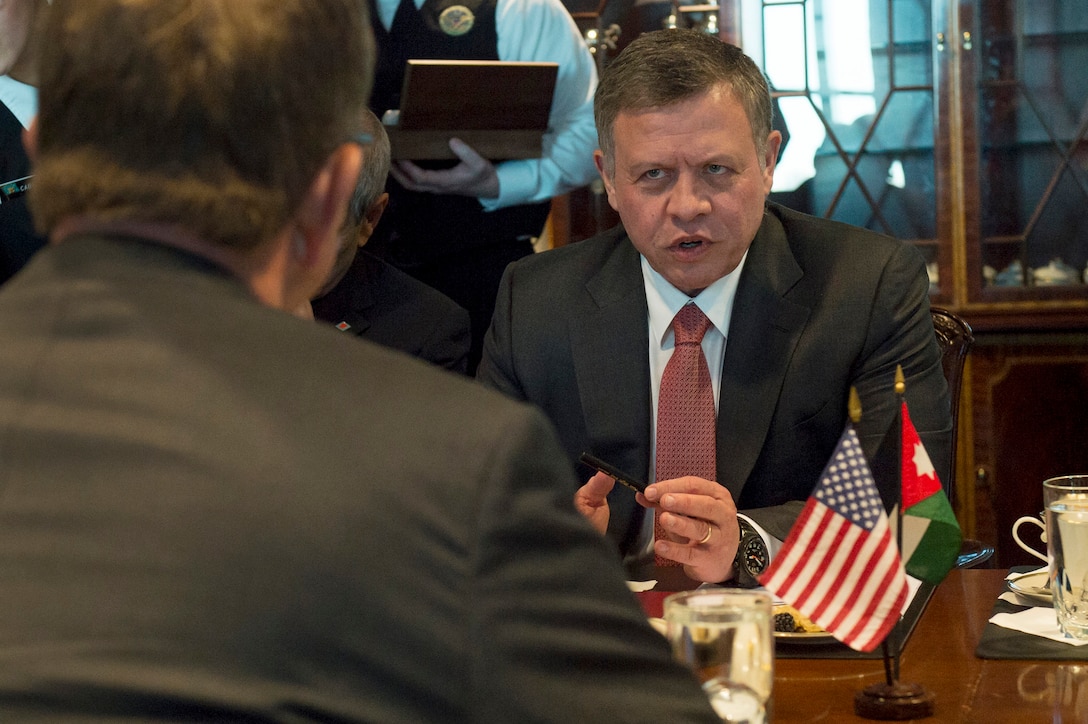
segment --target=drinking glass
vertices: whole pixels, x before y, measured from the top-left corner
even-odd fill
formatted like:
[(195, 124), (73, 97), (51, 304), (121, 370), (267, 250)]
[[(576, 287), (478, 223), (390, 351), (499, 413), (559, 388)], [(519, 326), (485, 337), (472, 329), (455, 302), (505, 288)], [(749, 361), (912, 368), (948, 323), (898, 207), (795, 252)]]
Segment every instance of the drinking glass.
[(664, 617), (667, 623), (667, 636), (675, 658), (689, 666), (699, 678), (715, 710), (724, 723), (761, 724), (766, 721), (773, 681), (772, 599), (764, 592), (730, 589), (701, 589), (671, 595), (664, 600)]
[(1043, 486), (1051, 589), (1059, 627), (1065, 636), (1088, 641), (1088, 475), (1070, 475), (1045, 480)]

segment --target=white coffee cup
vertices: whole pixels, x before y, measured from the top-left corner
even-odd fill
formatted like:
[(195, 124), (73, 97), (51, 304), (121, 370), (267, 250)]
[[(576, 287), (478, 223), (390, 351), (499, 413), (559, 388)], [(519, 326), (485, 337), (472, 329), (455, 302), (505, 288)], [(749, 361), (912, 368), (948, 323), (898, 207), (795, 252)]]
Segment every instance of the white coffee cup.
[(1027, 552), (1046, 563), (1050, 562), (1045, 552), (1041, 552), (1029, 546), (1026, 542), (1022, 540), (1019, 534), (1019, 529), (1022, 524), (1029, 523), (1039, 527), (1040, 529), (1040, 539), (1045, 545), (1047, 541), (1046, 526), (1044, 521), (1045, 513), (1041, 513), (1039, 517), (1031, 516), (1023, 516), (1014, 521), (1012, 528), (1012, 535), (1017, 545)]

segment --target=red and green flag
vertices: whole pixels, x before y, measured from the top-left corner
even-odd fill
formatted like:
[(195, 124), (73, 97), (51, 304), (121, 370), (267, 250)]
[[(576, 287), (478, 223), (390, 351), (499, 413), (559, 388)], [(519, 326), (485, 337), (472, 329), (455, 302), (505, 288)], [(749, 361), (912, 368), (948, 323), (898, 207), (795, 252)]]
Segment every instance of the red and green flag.
[(902, 446), (901, 459), (902, 503), (902, 557), (908, 574), (934, 585), (942, 580), (954, 564), (961, 546), (961, 532), (953, 510), (929, 457), (909, 417), (907, 405), (902, 402)]

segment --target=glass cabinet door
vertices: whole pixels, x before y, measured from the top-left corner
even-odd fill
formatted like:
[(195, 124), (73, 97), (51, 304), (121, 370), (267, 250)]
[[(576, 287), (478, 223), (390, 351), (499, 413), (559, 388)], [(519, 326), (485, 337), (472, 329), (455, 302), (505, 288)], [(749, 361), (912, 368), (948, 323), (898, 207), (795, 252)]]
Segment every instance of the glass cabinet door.
[(968, 238), (968, 249), (977, 250), (968, 260), (968, 287), (973, 297), (985, 300), (1042, 300), (1084, 296), (1088, 262), (1088, 110), (1088, 4), (1083, 0), (980, 0), (975, 4), (973, 29), (976, 54), (964, 55), (966, 77), (973, 77), (976, 94), (978, 178), (978, 239)]
[(948, 218), (949, 195), (940, 188), (946, 177), (936, 171), (946, 164), (937, 122), (938, 82), (935, 72), (936, 44), (931, 0), (737, 0), (731, 7), (738, 24), (735, 39), (763, 68), (771, 84), (787, 141), (776, 170), (772, 200), (805, 212), (846, 222), (913, 242), (924, 252), (930, 273), (931, 293), (937, 300), (951, 296), (951, 245), (938, 243), (940, 218)]

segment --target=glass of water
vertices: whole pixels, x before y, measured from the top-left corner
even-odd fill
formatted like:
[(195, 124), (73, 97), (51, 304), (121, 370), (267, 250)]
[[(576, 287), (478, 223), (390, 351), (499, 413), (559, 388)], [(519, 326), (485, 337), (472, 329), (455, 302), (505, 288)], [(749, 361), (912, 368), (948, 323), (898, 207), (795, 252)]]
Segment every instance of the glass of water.
[(719, 717), (730, 724), (761, 724), (766, 721), (772, 688), (774, 656), (771, 597), (764, 592), (730, 589), (708, 588), (674, 594), (664, 600), (664, 617), (667, 623), (667, 635), (675, 658), (684, 663), (695, 672)]
[(1043, 485), (1051, 591), (1059, 627), (1065, 636), (1081, 640), (1088, 640), (1088, 475), (1069, 475), (1046, 480)]

